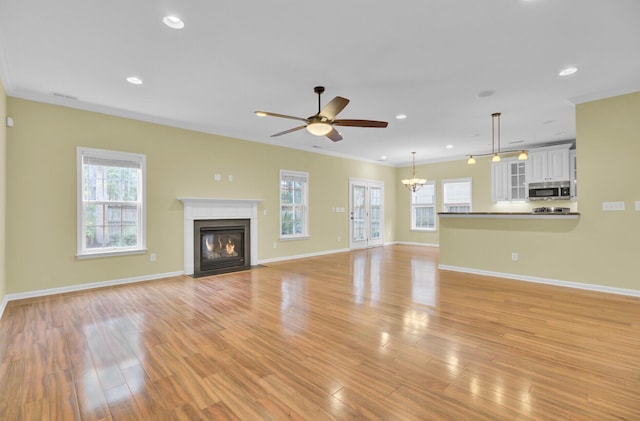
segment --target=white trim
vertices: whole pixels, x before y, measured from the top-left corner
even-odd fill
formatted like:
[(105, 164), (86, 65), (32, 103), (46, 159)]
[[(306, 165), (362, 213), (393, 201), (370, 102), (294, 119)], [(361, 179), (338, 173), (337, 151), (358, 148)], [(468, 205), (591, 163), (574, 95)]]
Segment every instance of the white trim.
[(347, 248), (342, 248), (344, 249), (328, 250), (324, 251), (305, 254), (281, 257), (269, 259), (265, 259), (258, 262), (259, 264), (263, 264), (283, 261), (300, 259), (320, 256), (333, 254), (347, 252), (352, 251)]
[(8, 303), (8, 300), (6, 296), (5, 296), (3, 300), (0, 304), (0, 319), (1, 321), (4, 311), (5, 310)]
[(437, 243), (428, 243), (412, 242), (398, 241), (390, 244), (408, 245), (415, 246), (434, 247), (439, 248), (439, 244)]
[(5, 301), (11, 301), (65, 293), (92, 289), (118, 285), (163, 279), (183, 275), (184, 271), (174, 271), (176, 272), (171, 272), (147, 275), (128, 278), (90, 283), (40, 290), (9, 294), (5, 296)]
[(149, 249), (144, 249), (122, 250), (114, 249), (113, 251), (93, 252), (95, 253), (77, 254), (76, 257), (78, 259), (84, 259), (97, 258), (119, 256), (126, 255), (143, 254), (147, 253)]
[(581, 283), (569, 281), (565, 281), (546, 278), (519, 275), (515, 274), (505, 273), (462, 267), (452, 266), (439, 264), (438, 269), (474, 274), (504, 278), (521, 281), (566, 287), (585, 290), (630, 296), (640, 297), (640, 290), (636, 290), (612, 287), (602, 285)]

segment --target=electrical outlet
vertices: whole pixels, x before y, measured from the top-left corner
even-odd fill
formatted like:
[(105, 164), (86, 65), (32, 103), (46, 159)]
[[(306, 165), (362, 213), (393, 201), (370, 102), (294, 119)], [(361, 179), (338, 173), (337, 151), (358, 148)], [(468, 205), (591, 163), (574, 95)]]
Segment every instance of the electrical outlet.
[(338, 236), (337, 239), (338, 242), (341, 242), (341, 236)]
[(151, 253), (150, 256), (150, 261), (153, 262), (157, 261), (157, 257), (156, 253)]
[(519, 260), (519, 254), (516, 252), (512, 252), (511, 256), (511, 260), (515, 262)]
[(273, 242), (273, 248), (276, 249), (277, 247), (277, 242)]

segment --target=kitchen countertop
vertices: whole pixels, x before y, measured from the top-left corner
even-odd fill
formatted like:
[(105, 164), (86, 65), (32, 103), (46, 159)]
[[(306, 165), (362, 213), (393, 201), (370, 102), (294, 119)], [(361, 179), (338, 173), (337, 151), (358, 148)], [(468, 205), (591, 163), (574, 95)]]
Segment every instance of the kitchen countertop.
[(443, 212), (439, 212), (438, 215), (442, 218), (489, 218), (500, 219), (498, 218), (507, 219), (579, 219), (580, 214), (576, 212), (541, 213), (527, 212), (471, 212), (465, 213)]

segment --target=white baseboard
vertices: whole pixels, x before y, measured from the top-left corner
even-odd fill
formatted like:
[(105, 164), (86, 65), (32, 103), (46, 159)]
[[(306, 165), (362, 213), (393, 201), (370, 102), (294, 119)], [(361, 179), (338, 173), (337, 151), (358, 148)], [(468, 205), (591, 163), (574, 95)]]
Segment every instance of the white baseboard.
[(0, 304), (0, 319), (1, 319), (8, 302), (6, 295)]
[(298, 255), (287, 256), (269, 259), (258, 260), (258, 264), (263, 264), (276, 262), (283, 261), (299, 259), (319, 256), (347, 252), (351, 250), (347, 248), (342, 249), (337, 249), (311, 253)]
[[(142, 282), (183, 275), (184, 271), (177, 271), (175, 272), (161, 273), (121, 279), (91, 283), (81, 284), (55, 288), (18, 293), (8, 294), (4, 298), (2, 310), (8, 301), (19, 300), (24, 299), (64, 293), (91, 289), (124, 284)], [(2, 313), (0, 312), (0, 318)]]
[(439, 264), (438, 269), (474, 274), (490, 276), (504, 278), (521, 281), (551, 285), (601, 292), (622, 295), (640, 297), (640, 290), (625, 289), (593, 284), (580, 283), (576, 282), (558, 280), (545, 278), (519, 275), (515, 274), (496, 272), (469, 268), (445, 265)]
[(414, 242), (410, 242), (398, 241), (400, 242), (395, 242), (392, 244), (404, 245), (419, 246), (430, 247), (434, 247), (439, 248), (439, 244), (437, 243), (424, 243)]

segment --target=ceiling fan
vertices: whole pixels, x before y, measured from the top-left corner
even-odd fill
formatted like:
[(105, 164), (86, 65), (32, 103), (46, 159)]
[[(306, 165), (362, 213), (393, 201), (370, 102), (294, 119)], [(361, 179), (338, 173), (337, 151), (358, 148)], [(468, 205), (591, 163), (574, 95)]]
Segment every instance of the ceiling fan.
[(337, 96), (321, 109), (321, 94), (324, 92), (325, 88), (321, 86), (315, 86), (314, 91), (318, 96), (318, 112), (308, 118), (304, 118), (262, 111), (254, 111), (257, 116), (270, 116), (304, 121), (306, 124), (271, 135), (271, 137), (279, 136), (306, 128), (312, 134), (319, 136), (326, 136), (334, 142), (342, 140), (342, 137), (334, 127), (335, 126), (369, 127), (380, 128), (387, 127), (389, 122), (357, 119), (336, 119), (337, 114), (341, 112), (349, 103), (349, 99)]

